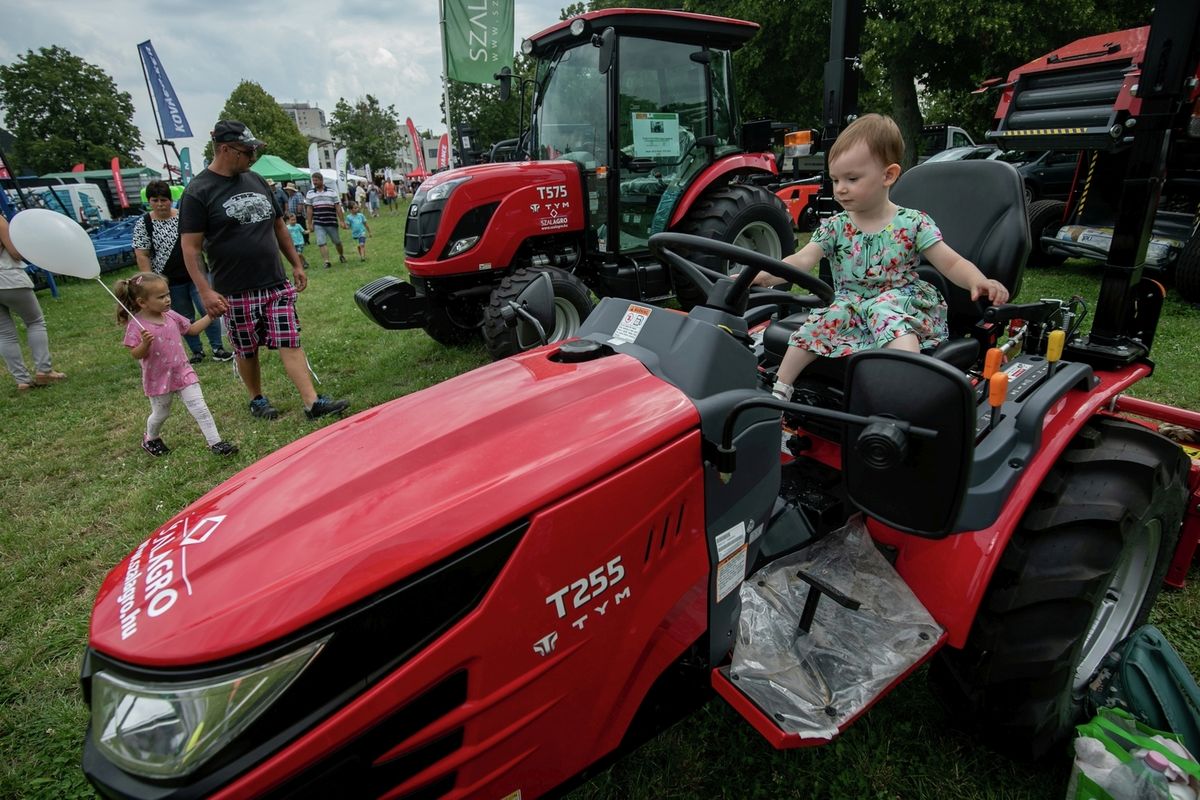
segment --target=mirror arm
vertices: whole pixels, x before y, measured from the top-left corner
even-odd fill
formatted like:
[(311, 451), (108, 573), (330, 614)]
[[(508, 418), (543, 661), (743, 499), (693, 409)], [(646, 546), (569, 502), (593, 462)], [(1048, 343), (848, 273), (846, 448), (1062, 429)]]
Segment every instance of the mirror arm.
[(717, 469), (722, 482), (729, 482), (736, 465), (736, 449), (733, 445), (734, 428), (738, 418), (743, 412), (755, 408), (771, 408), (800, 414), (825, 420), (855, 424), (864, 426), (876, 424), (894, 427), (902, 433), (931, 439), (939, 436), (936, 430), (912, 425), (906, 421), (880, 416), (864, 416), (781, 400), (772, 396), (748, 398), (735, 404), (724, 420), (721, 442), (716, 444), (712, 462)]

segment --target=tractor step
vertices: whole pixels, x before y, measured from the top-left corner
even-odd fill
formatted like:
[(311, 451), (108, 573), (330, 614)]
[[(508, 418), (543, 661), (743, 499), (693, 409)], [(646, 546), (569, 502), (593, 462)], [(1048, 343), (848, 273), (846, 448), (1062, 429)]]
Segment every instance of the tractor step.
[(934, 653), (947, 636), (875, 546), (859, 514), (842, 528), (805, 549), (771, 563), (748, 578), (741, 589), (742, 612), (731, 665), (713, 671), (712, 679), (715, 689), (779, 749), (818, 744), (833, 738)]

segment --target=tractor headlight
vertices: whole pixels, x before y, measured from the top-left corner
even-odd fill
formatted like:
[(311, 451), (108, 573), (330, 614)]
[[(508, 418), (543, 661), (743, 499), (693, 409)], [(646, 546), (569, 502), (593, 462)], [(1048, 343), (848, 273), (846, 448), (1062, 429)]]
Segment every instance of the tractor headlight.
[(446, 199), (454, 190), (458, 186), (470, 180), (470, 176), (462, 176), (464, 177), (455, 178), (439, 184), (428, 191), (426, 198), (427, 201), (437, 201)]
[(174, 778), (188, 774), (218, 752), (250, 724), (291, 684), (328, 641), (327, 637), (266, 664), (209, 679), (182, 683), (155, 683), (130, 681), (101, 670), (92, 677), (92, 731), (96, 744), (109, 760), (128, 772), (151, 778)]
[(478, 242), (480, 236), (470, 236), (453, 242), (450, 247), (448, 253), (451, 256), (457, 255), (468, 250)]

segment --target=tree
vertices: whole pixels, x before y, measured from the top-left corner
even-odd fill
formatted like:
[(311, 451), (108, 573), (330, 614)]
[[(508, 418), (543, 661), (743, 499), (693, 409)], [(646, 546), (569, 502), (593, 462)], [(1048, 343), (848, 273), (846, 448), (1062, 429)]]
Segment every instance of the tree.
[(333, 137), (347, 146), (349, 162), (358, 165), (370, 164), (381, 167), (396, 164), (397, 154), (405, 144), (407, 137), (402, 134), (398, 113), (392, 104), (384, 109), (373, 95), (368, 94), (363, 98), (358, 99), (352, 106), (341, 97), (337, 102), (330, 123), (330, 130)]
[(28, 51), (10, 65), (0, 66), (0, 107), (16, 140), (10, 155), (17, 169), (39, 173), (63, 171), (80, 162), (96, 168), (108, 165), (114, 156), (119, 157), (123, 166), (141, 165), (133, 151), (143, 146), (139, 130), (132, 122), (133, 106), (130, 93), (117, 91), (116, 83), (104, 70), (77, 57), (64, 48), (53, 46)]
[[(285, 113), (275, 99), (256, 82), (243, 80), (231, 93), (220, 114), (220, 119), (235, 119), (245, 124), (257, 138), (267, 144), (264, 152), (275, 155), (292, 164), (307, 164), (308, 140), (299, 130), (294, 120)], [(204, 149), (204, 156), (211, 160), (214, 154), (211, 139)]]

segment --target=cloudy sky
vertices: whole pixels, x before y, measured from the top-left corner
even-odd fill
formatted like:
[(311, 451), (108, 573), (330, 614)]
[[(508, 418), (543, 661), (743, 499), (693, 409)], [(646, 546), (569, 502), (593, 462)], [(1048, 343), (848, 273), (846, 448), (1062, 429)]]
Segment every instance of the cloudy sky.
[[(144, 143), (160, 155), (146, 164), (161, 167), (161, 150), (153, 146), (157, 135), (136, 44), (150, 38), (176, 91), (192, 129), (199, 138), (177, 140), (177, 147), (202, 146), (229, 94), (243, 78), (255, 81), (280, 102), (311, 102), (331, 113), (340, 96), (352, 100), (370, 92), (385, 105), (394, 104), (402, 120), (410, 115), (418, 128), (440, 131), (441, 64), (438, 0), (208, 0), (202, 3), (173, 0), (0, 0), (0, 63), (9, 64), (26, 51), (57, 44), (108, 72), (120, 90), (130, 93)], [(566, 0), (515, 0), (515, 42), (556, 22)]]

